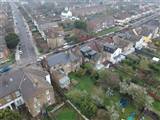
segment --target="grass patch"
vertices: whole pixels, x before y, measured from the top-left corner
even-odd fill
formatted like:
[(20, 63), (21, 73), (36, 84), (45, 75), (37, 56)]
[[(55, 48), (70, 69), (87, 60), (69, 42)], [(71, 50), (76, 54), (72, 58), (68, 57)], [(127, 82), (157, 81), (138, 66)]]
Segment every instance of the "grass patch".
[(104, 35), (109, 33), (118, 31), (120, 29), (117, 27), (110, 27), (112, 28), (107, 28), (95, 34), (98, 36)]
[(12, 64), (15, 62), (15, 55), (12, 51), (9, 56), (9, 61), (8, 62)]
[(158, 111), (160, 111), (160, 101), (155, 101), (153, 104), (153, 108)]
[(84, 75), (86, 76), (80, 77), (78, 77), (73, 73), (69, 75), (69, 76), (71, 80), (75, 80), (79, 83), (73, 88), (78, 89), (82, 91), (84, 90), (88, 92), (89, 93), (91, 93), (94, 86), (94, 80), (90, 78), (91, 77)]
[(49, 112), (53, 110), (55, 108), (53, 107), (55, 106), (51, 105), (47, 107), (47, 111)]
[(16, 63), (15, 62), (15, 54), (12, 50), (9, 55), (7, 60), (3, 63), (0, 63), (0, 66), (9, 65)]
[(105, 105), (109, 106), (113, 106), (111, 105), (118, 103), (120, 100), (120, 94), (116, 92), (116, 94), (114, 91), (113, 95), (114, 94), (113, 96), (107, 97), (109, 96), (105, 97), (105, 102), (104, 100)]
[(78, 115), (72, 108), (65, 106), (63, 107), (55, 113), (55, 116), (56, 120), (77, 120), (78, 116)]

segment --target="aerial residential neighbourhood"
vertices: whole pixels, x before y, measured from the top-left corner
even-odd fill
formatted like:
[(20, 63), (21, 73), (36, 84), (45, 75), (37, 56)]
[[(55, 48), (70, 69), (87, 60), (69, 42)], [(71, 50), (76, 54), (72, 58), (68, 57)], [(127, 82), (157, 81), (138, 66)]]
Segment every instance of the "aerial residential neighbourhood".
[(160, 0), (0, 0), (0, 120), (160, 120)]

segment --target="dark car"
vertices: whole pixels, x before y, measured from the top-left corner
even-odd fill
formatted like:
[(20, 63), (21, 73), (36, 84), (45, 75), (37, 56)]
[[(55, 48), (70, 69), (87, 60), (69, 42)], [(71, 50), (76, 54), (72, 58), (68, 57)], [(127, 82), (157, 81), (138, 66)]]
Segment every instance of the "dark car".
[(0, 68), (0, 73), (4, 73), (9, 71), (11, 68), (12, 67), (6, 66)]

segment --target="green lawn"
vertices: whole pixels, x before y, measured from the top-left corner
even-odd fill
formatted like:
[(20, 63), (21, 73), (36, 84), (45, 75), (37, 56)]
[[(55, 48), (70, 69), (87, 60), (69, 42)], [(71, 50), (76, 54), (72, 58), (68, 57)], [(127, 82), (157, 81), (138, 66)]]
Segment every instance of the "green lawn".
[(115, 95), (108, 97), (109, 96), (105, 97), (105, 102), (104, 100), (105, 104), (105, 105), (109, 106), (113, 106), (111, 105), (118, 103), (120, 100), (120, 94), (116, 93), (112, 93)]
[[(118, 109), (120, 116), (120, 118), (127, 119), (130, 115), (132, 112), (136, 112), (137, 114), (137, 111), (135, 107), (131, 104), (128, 105), (125, 109), (124, 113), (123, 114), (122, 110), (119, 105), (120, 98), (122, 97), (119, 92), (114, 91), (113, 93), (114, 95), (110, 97), (108, 95), (107, 97), (104, 91), (104, 93), (102, 92), (102, 97), (100, 98), (104, 99), (104, 105), (108, 107), (110, 107), (115, 106), (116, 108), (117, 111)], [(98, 87), (94, 85), (94, 79), (90, 79), (92, 78), (90, 76), (86, 76), (86, 75), (82, 77), (77, 77), (75, 73), (70, 74), (69, 76), (71, 79), (71, 81), (74, 80), (78, 82), (71, 91), (75, 90), (77, 89), (82, 91), (85, 90), (90, 94), (92, 95), (92, 94), (96, 95), (94, 94), (98, 94), (98, 97), (101, 93), (96, 92), (98, 91), (95, 92), (94, 90), (96, 90), (95, 88), (99, 89), (98, 88)]]
[(94, 86), (94, 80), (92, 79), (88, 76), (84, 76), (80, 78), (81, 77), (77, 77), (74, 73), (72, 74), (69, 75), (69, 76), (71, 79), (72, 80), (70, 81), (75, 80), (79, 83), (74, 87), (74, 89), (78, 89), (83, 91), (84, 90), (88, 92), (89, 93), (91, 93)]
[(160, 101), (155, 101), (153, 104), (154, 109), (157, 109), (155, 110), (160, 111)]
[(120, 29), (117, 27), (110, 27), (112, 28), (107, 28), (95, 34), (98, 36), (104, 35), (109, 33), (118, 31)]
[(66, 106), (62, 108), (55, 113), (55, 116), (56, 120), (77, 120), (78, 116), (77, 114), (73, 109)]

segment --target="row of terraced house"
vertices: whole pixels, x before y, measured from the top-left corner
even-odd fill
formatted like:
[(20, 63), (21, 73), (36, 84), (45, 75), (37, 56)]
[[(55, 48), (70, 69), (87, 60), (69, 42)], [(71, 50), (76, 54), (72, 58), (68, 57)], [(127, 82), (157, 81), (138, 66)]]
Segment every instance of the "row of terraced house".
[(52, 54), (45, 57), (42, 62), (44, 68), (45, 67), (50, 72), (53, 79), (55, 81), (59, 84), (61, 88), (68, 88), (70, 84), (70, 80), (68, 76), (69, 73), (75, 71), (79, 69), (81, 64), (85, 62), (89, 62), (95, 65), (95, 69), (109, 68), (110, 64), (115, 64), (125, 59), (127, 55), (132, 53), (137, 49), (141, 49), (148, 46), (152, 39), (158, 37), (159, 35), (159, 22), (155, 20), (152, 21), (144, 25), (134, 29), (128, 28), (112, 35), (108, 36), (109, 37), (98, 38), (87, 42), (82, 45), (78, 45), (69, 49), (65, 51), (60, 51), (62, 52)]

